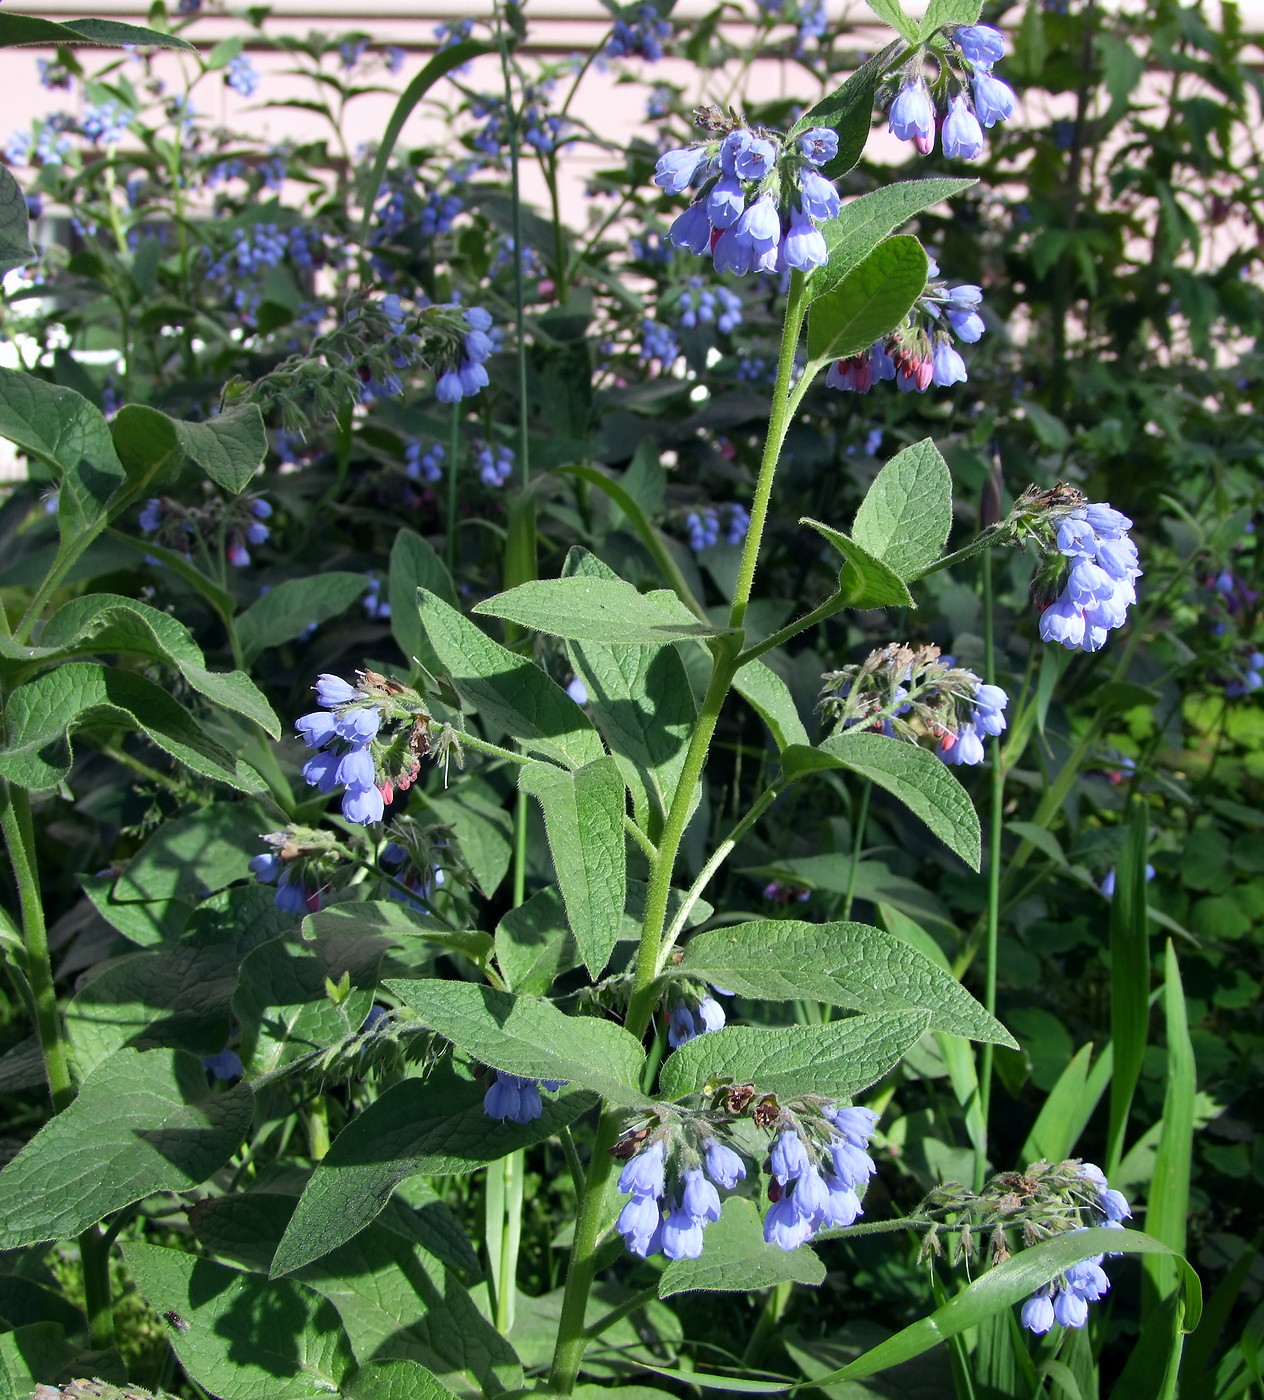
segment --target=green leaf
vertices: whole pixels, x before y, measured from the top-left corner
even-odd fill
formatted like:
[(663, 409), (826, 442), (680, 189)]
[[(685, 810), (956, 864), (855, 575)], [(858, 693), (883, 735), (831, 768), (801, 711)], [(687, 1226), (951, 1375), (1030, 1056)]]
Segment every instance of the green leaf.
[(734, 678), (734, 689), (763, 717), (779, 750), (783, 751), (791, 746), (809, 746), (810, 741), (789, 688), (782, 678), (761, 661), (757, 660), (742, 667)]
[(1145, 867), (1148, 843), (1148, 807), (1139, 797), (1133, 801), (1129, 825), (1117, 871), (1116, 887), (1110, 910), (1111, 983), (1110, 1021), (1113, 1058), (1105, 1171), (1109, 1175), (1121, 1160), (1131, 1104), (1143, 1063), (1148, 1037), (1150, 978), (1150, 960)]
[(69, 662), (20, 686), (10, 697), (6, 711), (9, 745), (0, 750), (0, 775), (34, 791), (55, 788), (69, 772), (74, 760), (70, 734), (86, 727), (138, 729), (149, 737), (158, 747), (196, 773), (248, 793), (265, 793), (266, 786), (254, 771), (205, 736), (191, 714), (163, 688), (137, 673), (84, 662)]
[(929, 264), (919, 241), (911, 235), (898, 235), (881, 241), (834, 288), (814, 298), (809, 312), (808, 349), (810, 360), (818, 362), (842, 359), (861, 353), (898, 327), (926, 286)]
[(809, 273), (806, 283), (807, 297), (812, 300), (835, 287), (885, 238), (919, 212), (953, 197), (977, 183), (973, 178), (938, 177), (898, 182), (846, 202), (838, 216), (820, 225), (828, 252), (828, 262)]
[[(917, 745), (882, 735), (847, 731), (822, 741), (817, 752), (837, 761), (839, 766), (861, 775), (892, 794), (928, 826), (930, 830), (976, 871), (981, 859), (981, 830), (977, 814), (967, 793), (948, 768), (935, 754)], [(783, 758), (783, 768), (792, 772), (798, 753), (790, 750)], [(818, 759), (812, 758), (811, 767), (820, 767)]]
[[(372, 1005), (380, 963), (391, 940), (353, 935), (297, 943), (273, 940), (254, 950), (244, 961), (233, 1007), (243, 1029), (239, 1055), (250, 1078), (269, 1075), (307, 1055), (344, 1040), (361, 1027)], [(350, 991), (346, 999), (335, 1004), (326, 991), (327, 982), (339, 983), (344, 976), (349, 977)]]
[(261, 597), (236, 620), (238, 639), (247, 662), (253, 661), (263, 650), (293, 639), (313, 624), (319, 624), (343, 612), (361, 597), (370, 585), (365, 574), (333, 571), (306, 578), (288, 580), (277, 585)]
[(351, 1239), (382, 1212), (398, 1184), (415, 1175), (454, 1175), (474, 1171), (510, 1153), (554, 1136), (595, 1104), (595, 1096), (585, 1093), (543, 1094), (543, 1116), (527, 1124), (493, 1121), (482, 1110), (487, 1084), (460, 1077), (446, 1064), (424, 1079), (407, 1079), (389, 1088), (344, 1128), (312, 1175), (273, 1261), (273, 1274), (281, 1275), (319, 1258)]
[(349, 1400), (455, 1400), (453, 1393), (422, 1365), (405, 1357), (384, 1360), (371, 1360), (357, 1370), (344, 1387), (342, 1394)]
[(632, 584), (618, 578), (573, 575), (565, 578), (527, 582), (476, 605), (474, 613), (500, 617), (540, 632), (573, 640), (634, 646), (658, 646), (680, 640), (718, 635), (718, 630), (697, 618), (669, 589), (642, 594)]
[(396, 535), (389, 556), (388, 597), (391, 609), (390, 625), (395, 641), (401, 652), (410, 662), (417, 661), (429, 671), (439, 671), (441, 667), (426, 636), (418, 611), (417, 590), (425, 587), (455, 608), (457, 600), (453, 583), (445, 565), (431, 545), (417, 533), (402, 527)]
[(132, 858), (113, 886), (111, 898), (120, 901), (153, 901), (185, 898), (190, 904), (247, 876), (248, 860), (261, 851), (259, 834), (268, 824), (264, 811), (253, 803), (219, 802), (181, 817), (165, 820)]
[(886, 565), (872, 556), (861, 546), (834, 529), (808, 517), (802, 517), (799, 521), (819, 533), (844, 556), (845, 564), (840, 576), (840, 588), (845, 595), (848, 606), (856, 608), (873, 608), (891, 606), (916, 606), (905, 583)]
[[(45, 382), (21, 371), (0, 368), (0, 435), (52, 468), (58, 484), (58, 522), (63, 544), (97, 530), (108, 517), (107, 503), (125, 480), (123, 466), (118, 459), (106, 420), (97, 407), (74, 390)], [(0, 43), (5, 23), (28, 16), (0, 15)]]
[(490, 898), (505, 878), (512, 855), (513, 821), (492, 788), (467, 775), (451, 797), (427, 794), (424, 798), (427, 808), (454, 833), (462, 856), (480, 890)]
[(1093, 1043), (1089, 1042), (1080, 1049), (1066, 1066), (1047, 1095), (1020, 1153), (1020, 1160), (1025, 1163), (1041, 1160), (1060, 1162), (1070, 1156), (1100, 1097), (1104, 1083), (1095, 1091), (1088, 1071), (1092, 1060)]
[(691, 1291), (732, 1292), (759, 1291), (787, 1281), (816, 1287), (825, 1281), (825, 1268), (818, 1256), (808, 1247), (787, 1251), (764, 1242), (759, 1214), (753, 1202), (736, 1194), (725, 1199), (720, 1219), (707, 1228), (705, 1248), (701, 1258), (670, 1261), (660, 1276), (658, 1292), (660, 1299)]
[(16, 660), (42, 661), (76, 655), (128, 652), (160, 660), (177, 670), (193, 688), (219, 705), (254, 720), (274, 738), (280, 738), (280, 722), (264, 696), (244, 672), (212, 673), (206, 668), (204, 655), (186, 627), (174, 618), (142, 602), (109, 593), (92, 593), (64, 604), (43, 627), (39, 647), (25, 647), (0, 639), (0, 655)]
[[(697, 708), (683, 663), (675, 646), (607, 645), (598, 641), (575, 642), (567, 645), (572, 667), (588, 692), (591, 717), (608, 744), (632, 793), (635, 815), (656, 840), (675, 794)], [(601, 579), (617, 579), (617, 575), (590, 552), (574, 546), (566, 558), (565, 575)]]
[(62, 45), (74, 47), (84, 44), (117, 47), (132, 45), (164, 49), (178, 49), (193, 53), (197, 52), (191, 43), (174, 35), (118, 21), (96, 18), (87, 18), (60, 23), (10, 12), (0, 16), (0, 47), (24, 45)]
[(0, 1172), (0, 1248), (6, 1249), (76, 1235), (108, 1214), (158, 1191), (185, 1191), (202, 1183), (227, 1161), (250, 1126), (254, 1105), (249, 1087), (241, 1084), (226, 1092), (209, 1092), (200, 1059), (184, 1051), (123, 1049), (102, 1063), (85, 1080), (76, 1099), (38, 1132)]
[(126, 404), (118, 411), (111, 426), (115, 446), (130, 478), (151, 482), (174, 476), (189, 459), (199, 466), (213, 481), (234, 495), (242, 491), (251, 481), (267, 453), (267, 437), (261, 412), (257, 404), (241, 404), (200, 423), (176, 419), (145, 404)]
[(421, 587), (418, 591), (422, 622), (442, 669), (447, 672), (460, 697), (529, 748), (570, 768), (579, 768), (605, 757), (600, 739), (583, 712), (541, 668), (502, 647), (435, 594)]
[(622, 924), (626, 885), (625, 788), (616, 762), (608, 756), (573, 772), (536, 761), (519, 769), (519, 789), (540, 801), (555, 872), (578, 949), (594, 980), (609, 961)]
[(0, 169), (0, 275), (30, 262), (37, 256), (29, 238), (29, 215), (23, 191), (7, 166)]
[[(834, 182), (858, 163), (872, 127), (875, 90), (883, 76), (904, 50), (904, 44), (898, 40), (871, 57), (840, 86), (807, 111), (793, 126), (787, 137), (788, 142), (813, 127), (822, 126), (836, 130), (839, 140), (838, 154), (821, 169), (826, 177)], [(912, 40), (915, 30), (911, 21), (904, 20), (905, 38)], [(901, 33), (901, 24), (892, 24), (897, 31)]]
[(618, 1024), (588, 1016), (567, 1016), (550, 1002), (512, 995), (483, 985), (429, 980), (388, 980), (385, 986), (419, 1014), (425, 1023), (464, 1052), (492, 1068), (529, 1078), (555, 1080), (591, 1089), (620, 1107), (641, 1108), (648, 1103), (638, 1087), (645, 1054), (639, 1042)]
[[(133, 1242), (123, 1246), (126, 1264), (142, 1296), (167, 1319), (169, 1341), (187, 1374), (210, 1392), (240, 1400), (324, 1400), (341, 1386), (355, 1365), (350, 1344), (333, 1305), (313, 1290), (297, 1282), (244, 1272), (182, 1251)], [(185, 1326), (171, 1323), (173, 1313)]]
[[(462, 1394), (494, 1394), (522, 1386), (522, 1372), (515, 1353), (479, 1311), (465, 1284), (427, 1247), (434, 1237), (432, 1222), (436, 1214), (463, 1244), (461, 1259), (477, 1272), (478, 1261), (452, 1215), (437, 1200), (416, 1212), (395, 1197), (376, 1222), (317, 1264), (307, 1264), (293, 1277), (329, 1300), (337, 1309), (356, 1357), (390, 1358), (440, 1374)], [(189, 1215), (198, 1238), (211, 1253), (266, 1273), (297, 1203), (293, 1197), (254, 1190), (248, 1194), (201, 1201)], [(438, 1393), (451, 1393), (431, 1377)]]
[(921, 22), (917, 36), (918, 42), (927, 42), (939, 29), (976, 24), (982, 8), (982, 0), (930, 0)]
[(566, 921), (565, 909), (558, 888), (550, 886), (535, 893), (521, 905), (507, 913), (500, 921), (495, 934), (496, 961), (509, 990), (521, 995), (542, 996), (560, 974), (574, 966), (577, 959), (577, 951)]
[(775, 1001), (809, 999), (865, 1012), (919, 1010), (928, 1012), (930, 1028), (1017, 1049), (1017, 1041), (975, 1000), (949, 971), (934, 964), (908, 943), (885, 930), (854, 922), (815, 924), (794, 920), (745, 922), (692, 935), (678, 968), (681, 974), (708, 981), (751, 999)]
[(304, 937), (381, 936), (394, 941), (421, 939), (449, 951), (461, 953), (480, 966), (492, 950), (492, 938), (479, 931), (454, 930), (445, 924), (398, 901), (386, 899), (333, 905), (305, 917), (302, 926)]
[(169, 570), (187, 582), (224, 619), (231, 619), (236, 611), (236, 602), (231, 595), (212, 581), (184, 555), (177, 551), (163, 547), (150, 540), (132, 537), (120, 531), (110, 529), (107, 535), (112, 544), (122, 546)]
[(903, 449), (882, 468), (859, 507), (852, 529), (853, 539), (905, 580), (913, 579), (939, 558), (948, 537), (952, 520), (952, 482), (946, 463), (929, 438)]
[[(1197, 1079), (1195, 1059), (1188, 1026), (1187, 1009), (1175, 947), (1169, 939), (1165, 951), (1164, 1011), (1167, 1048), (1166, 1082), (1161, 1118), (1162, 1128), (1148, 1194), (1145, 1218), (1148, 1233), (1166, 1245), (1177, 1255), (1184, 1253), (1186, 1245)], [(1164, 1300), (1176, 1291), (1177, 1283), (1175, 1260), (1161, 1256), (1146, 1261), (1144, 1268), (1150, 1286), (1145, 1297), (1147, 1321), (1157, 1300)]]
[(698, 1092), (709, 1079), (721, 1077), (738, 1083), (753, 1082), (759, 1092), (790, 1098), (814, 1093), (829, 1098), (849, 1098), (887, 1074), (928, 1028), (928, 1016), (924, 1009), (856, 1016), (817, 1026), (756, 1027), (728, 1026), (685, 1043), (665, 1059), (659, 1080), (662, 1095), (673, 1100)]

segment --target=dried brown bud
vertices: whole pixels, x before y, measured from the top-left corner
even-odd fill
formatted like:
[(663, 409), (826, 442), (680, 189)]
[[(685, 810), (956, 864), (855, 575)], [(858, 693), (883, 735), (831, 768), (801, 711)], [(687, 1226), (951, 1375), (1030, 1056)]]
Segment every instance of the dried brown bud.
[(728, 1112), (734, 1115), (738, 1115), (744, 1112), (756, 1092), (753, 1083), (731, 1086), (724, 1094), (724, 1105)]
[(753, 1111), (753, 1118), (757, 1126), (764, 1129), (771, 1129), (780, 1115), (780, 1107), (776, 1099), (772, 1094), (762, 1098)]

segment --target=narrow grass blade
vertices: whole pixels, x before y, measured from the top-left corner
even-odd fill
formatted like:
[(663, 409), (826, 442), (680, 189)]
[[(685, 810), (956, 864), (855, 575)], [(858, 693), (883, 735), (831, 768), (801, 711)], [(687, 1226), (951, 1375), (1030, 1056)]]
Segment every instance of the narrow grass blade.
[(1108, 1177), (1122, 1158), (1128, 1118), (1147, 1042), (1150, 975), (1145, 871), (1148, 834), (1148, 808), (1138, 799), (1133, 806), (1128, 833), (1116, 874), (1116, 886), (1112, 900), (1110, 930), (1111, 954), (1111, 1029), (1114, 1064), (1111, 1085), (1106, 1173)]

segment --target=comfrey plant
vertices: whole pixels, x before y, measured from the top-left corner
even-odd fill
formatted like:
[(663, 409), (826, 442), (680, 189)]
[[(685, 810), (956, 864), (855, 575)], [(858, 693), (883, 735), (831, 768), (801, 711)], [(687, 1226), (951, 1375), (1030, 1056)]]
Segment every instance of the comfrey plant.
[[(544, 1394), (564, 1397), (586, 1380), (704, 1381), (714, 1355), (691, 1340), (687, 1353), (661, 1307), (679, 1292), (765, 1294), (755, 1343), (780, 1322), (792, 1285), (811, 1287), (864, 1235), (925, 1233), (965, 1257), (985, 1231), (992, 1269), (844, 1370), (811, 1376), (831, 1390), (1016, 1308), (1039, 1334), (1086, 1325), (1110, 1254), (1150, 1254), (1156, 1293), (1196, 1309), (1195, 1287), (1179, 1298), (1175, 1248), (1119, 1226), (1129, 1217), (1103, 1176), (1075, 1160), (994, 1175), (992, 1048), (1018, 1048), (998, 1013), (998, 928), (1016, 783), (1008, 782), (1069, 661), (1091, 681), (1099, 658), (1044, 650), (1033, 640), (1025, 683), (995, 646), (990, 549), (1035, 545), (1038, 621), (1018, 628), (1090, 652), (1125, 624), (1139, 571), (1128, 520), (1068, 487), (1030, 489), (998, 523), (946, 553), (955, 520), (952, 473), (930, 441), (914, 441), (877, 469), (871, 423), (850, 425), (829, 470), (867, 491), (846, 522), (844, 492), (814, 492), (826, 520), (771, 513), (814, 394), (845, 428), (844, 387), (951, 388), (965, 377), (956, 344), (982, 333), (981, 292), (946, 285), (917, 237), (894, 231), (965, 187), (952, 177), (845, 195), (884, 94), (928, 81), (965, 149), (968, 101), (983, 125), (1001, 106), (990, 67), (1001, 56), (975, 7), (942, 0), (782, 132), (709, 106), (699, 139), (658, 161), (664, 202), (692, 192), (670, 247), (712, 257), (717, 276), (769, 273), (745, 304), (687, 260), (633, 264), (658, 269), (679, 321), (650, 321), (641, 342), (662, 373), (612, 387), (605, 447), (594, 432), (590, 347), (583, 340), (601, 234), (582, 247), (559, 235), (548, 267), (552, 286), (528, 316), (522, 210), (497, 187), (453, 206), (396, 199), (387, 150), (348, 193), (366, 236), (327, 241), (272, 214), (215, 229), (196, 258), (100, 219), (76, 276), (205, 278), (221, 316), (236, 318), (220, 360), (180, 323), (153, 334), (146, 318), (119, 365), (110, 418), (68, 384), (80, 369), (0, 370), (0, 420), (41, 474), (28, 520), (37, 545), (3, 588), (23, 603), (0, 630), (0, 824), (19, 893), (11, 972), (33, 1011), (37, 1046), (55, 1114), (0, 1170), (0, 1249), (72, 1240), (85, 1306), (16, 1339), (1, 1370), (46, 1354), (53, 1374), (73, 1374), (82, 1356), (115, 1363), (111, 1252), (117, 1244), (191, 1386), (225, 1396), (451, 1399), (521, 1393), (533, 1371)], [(119, 844), (84, 883), (87, 929), (110, 954), (59, 1007), (37, 863), (32, 796), (78, 821), (92, 764), (115, 764), (135, 781), (98, 799)], [(619, 474), (631, 404), (704, 403), (677, 372), (780, 313), (777, 354), (749, 357), (738, 404), (688, 421), (719, 479), (669, 481), (657, 431), (675, 431), (668, 413)], [(976, 1185), (940, 1187), (919, 1212), (900, 1205), (919, 1066), (943, 1060)], [(553, 151), (580, 129), (516, 68), (512, 6), (495, 45), (506, 88), (468, 142), (513, 167), (526, 145), (554, 173)], [(243, 370), (187, 420), (129, 400), (138, 354)], [(967, 666), (931, 646), (884, 637), (936, 636), (929, 575), (982, 565), (982, 644), (961, 643)], [(950, 911), (901, 903), (905, 886), (874, 855), (867, 825), (871, 796), (885, 821), (966, 893)], [(1143, 830), (1120, 855), (1115, 971), (1145, 1016)], [(247, 177), (251, 199), (281, 183), (282, 167), (233, 169), (235, 156), (171, 100), (213, 196)], [(135, 557), (140, 583), (190, 609), (227, 671), (173, 614), (134, 596), (79, 592), (84, 571)], [(369, 35), (292, 46), (328, 61), (323, 86), (343, 94), (383, 61)], [(804, 674), (792, 644), (834, 654), (821, 704), (825, 732), (811, 736), (786, 677)], [(461, 32), (411, 82), (403, 109), (486, 47)], [(647, 6), (623, 14), (614, 42), (650, 59), (663, 30)], [(491, 313), (512, 281), (516, 374), (499, 374)], [(521, 1288), (566, 1254), (555, 1292), (514, 1325)], [(799, 584), (758, 597), (773, 543), (803, 569)], [(636, 295), (598, 324), (623, 347), (645, 304)], [(1133, 1091), (1120, 1077), (1106, 1156), (1113, 1173)], [(768, 415), (761, 446), (729, 434), (729, 413)], [(823, 37), (822, 7), (789, 6), (799, 38)], [(205, 62), (250, 85), (231, 45)], [(519, 1268), (523, 1239), (546, 1245), (550, 1263)], [(247, 668), (285, 697), (286, 729)], [(0, 221), (13, 267), (35, 255)], [(747, 1385), (757, 1346), (721, 1384)], [(442, 557), (432, 517), (446, 476)], [(1112, 1055), (1140, 1061), (1122, 1023)], [(848, 614), (849, 641), (815, 630)], [(939, 943), (962, 928), (954, 967)], [(821, 796), (811, 822), (793, 800)]]

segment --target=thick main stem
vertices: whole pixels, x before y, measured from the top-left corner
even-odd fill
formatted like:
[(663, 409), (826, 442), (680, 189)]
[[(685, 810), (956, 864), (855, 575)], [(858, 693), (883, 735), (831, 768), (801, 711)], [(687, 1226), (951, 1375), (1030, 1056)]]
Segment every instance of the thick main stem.
[(25, 973), (31, 993), (37, 1033), (54, 1111), (59, 1112), (70, 1104), (74, 1094), (66, 1043), (59, 1016), (34, 850), (34, 837), (28, 795), (25, 789), (4, 783), (0, 788), (0, 801), (3, 805), (0, 821), (18, 892), (25, 953)]
[[(794, 408), (806, 389), (806, 381), (792, 387), (795, 356), (807, 306), (804, 276), (794, 271), (784, 323), (773, 406), (751, 509), (751, 517), (730, 614), (731, 633), (712, 640), (712, 671), (651, 869), (645, 909), (625, 1027), (640, 1040), (650, 1021), (674, 869), (684, 833), (692, 813), (692, 797), (703, 772), (719, 715), (736, 671), (743, 638), (741, 629), (750, 596), (779, 456)], [(587, 1340), (584, 1327), (585, 1308), (596, 1269), (596, 1250), (614, 1163), (608, 1152), (617, 1138), (619, 1114), (608, 1107), (603, 1110), (574, 1233), (549, 1387), (557, 1394), (570, 1394), (577, 1378)]]

